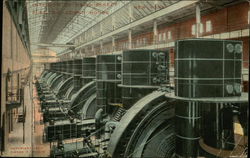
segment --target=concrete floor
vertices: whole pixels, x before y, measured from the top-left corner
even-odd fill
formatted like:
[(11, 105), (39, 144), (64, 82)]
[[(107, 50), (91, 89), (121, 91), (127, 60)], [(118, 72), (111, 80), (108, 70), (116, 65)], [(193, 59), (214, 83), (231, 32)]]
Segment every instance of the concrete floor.
[[(27, 99), (23, 101), (26, 106), (26, 119), (23, 128), (23, 123), (18, 123), (16, 118), (14, 121), (13, 130), (10, 134), (9, 137), (9, 143), (8, 143), (6, 148), (7, 150), (3, 153), (2, 157), (48, 157), (50, 152), (50, 147), (49, 143), (43, 143), (43, 133), (44, 125), (40, 123), (41, 115), (39, 111), (40, 105), (39, 101), (37, 98), (37, 94), (36, 89), (33, 85), (33, 91), (28, 88), (25, 89), (26, 98)], [(31, 94), (33, 93), (33, 99), (32, 96), (27, 94)], [(23, 133), (25, 138), (23, 141)], [(20, 112), (23, 109), (19, 109)], [(33, 105), (32, 104), (32, 98), (33, 100)], [(34, 107), (33, 109), (32, 106)]]

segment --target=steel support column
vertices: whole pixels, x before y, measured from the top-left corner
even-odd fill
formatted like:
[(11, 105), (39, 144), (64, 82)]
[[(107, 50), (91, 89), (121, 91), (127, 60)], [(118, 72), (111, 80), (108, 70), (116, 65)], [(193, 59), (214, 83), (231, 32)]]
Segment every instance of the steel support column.
[(158, 43), (158, 39), (157, 41), (158, 36), (157, 23), (156, 19), (155, 21), (154, 19), (153, 30), (153, 42), (154, 44)]
[(114, 53), (115, 50), (115, 37), (112, 36), (112, 49)]
[(198, 2), (196, 5), (196, 38), (199, 38), (200, 36), (200, 31), (201, 19), (200, 10), (200, 6)]
[(101, 39), (100, 44), (100, 51), (102, 55), (103, 53), (103, 41)]
[(133, 30), (129, 29), (128, 34), (128, 49), (131, 49), (132, 47), (132, 31)]

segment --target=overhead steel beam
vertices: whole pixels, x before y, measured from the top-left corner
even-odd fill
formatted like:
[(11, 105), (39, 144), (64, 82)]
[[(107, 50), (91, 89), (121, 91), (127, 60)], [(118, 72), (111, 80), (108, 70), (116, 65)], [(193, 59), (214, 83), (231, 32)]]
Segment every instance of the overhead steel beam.
[(31, 45), (34, 45), (46, 47), (74, 47), (77, 45), (67, 44), (53, 44), (39, 43), (31, 43)]

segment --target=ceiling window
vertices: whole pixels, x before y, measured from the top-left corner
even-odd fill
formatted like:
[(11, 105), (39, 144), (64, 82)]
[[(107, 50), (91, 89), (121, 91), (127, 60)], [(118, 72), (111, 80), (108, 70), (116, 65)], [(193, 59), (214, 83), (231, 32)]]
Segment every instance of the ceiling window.
[(81, 42), (81, 40), (79, 36), (77, 42), (78, 40), (78, 44), (82, 43)]

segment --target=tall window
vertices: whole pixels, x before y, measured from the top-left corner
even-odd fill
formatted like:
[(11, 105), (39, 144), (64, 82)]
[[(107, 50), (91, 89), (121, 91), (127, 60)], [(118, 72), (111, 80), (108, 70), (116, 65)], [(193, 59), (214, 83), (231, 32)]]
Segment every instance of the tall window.
[[(193, 24), (191, 28), (191, 33), (192, 35), (196, 35), (196, 24)], [(200, 25), (199, 33), (203, 33), (204, 32), (203, 25), (201, 22)]]
[(209, 21), (206, 21), (206, 32), (211, 32), (212, 31), (212, 27), (211, 20), (207, 20)]
[(147, 38), (144, 37), (143, 39), (143, 43), (144, 45), (147, 44)]
[(203, 28), (203, 24), (201, 22), (200, 25), (200, 33), (203, 33), (204, 32)]
[(162, 33), (160, 33), (159, 36), (159, 42), (162, 41)]
[(248, 12), (248, 24), (250, 24), (250, 9)]
[(168, 31), (168, 38), (169, 40), (173, 38), (172, 37), (171, 31)]
[(194, 35), (196, 34), (196, 25), (194, 23), (191, 28), (191, 34)]
[(17, 77), (17, 90), (16, 88), (17, 92), (16, 91), (17, 94), (17, 100), (21, 99), (20, 98), (20, 76), (18, 72)]
[(13, 97), (10, 96), (12, 95), (11, 92), (12, 94), (11, 88), (12, 90), (11, 77), (11, 73), (9, 69), (8, 70), (6, 77), (5, 83), (5, 87), (6, 101), (11, 101), (9, 100)]
[(167, 40), (166, 39), (166, 33), (164, 31), (163, 36), (163, 41)]

